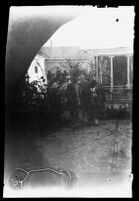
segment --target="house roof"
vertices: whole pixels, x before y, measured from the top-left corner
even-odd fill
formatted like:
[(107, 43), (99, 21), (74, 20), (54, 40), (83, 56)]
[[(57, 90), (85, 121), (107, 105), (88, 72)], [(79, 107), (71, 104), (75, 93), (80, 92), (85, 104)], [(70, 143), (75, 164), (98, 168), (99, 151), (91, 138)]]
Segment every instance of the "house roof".
[(103, 55), (120, 55), (129, 54), (133, 54), (133, 50), (131, 48), (123, 47), (114, 48), (100, 49), (82, 49), (78, 47), (42, 47), (39, 52), (38, 54), (43, 57), (49, 59), (66, 59), (70, 58), (75, 59), (88, 59), (92, 57), (92, 56)]
[(42, 47), (39, 52), (39, 56), (40, 55), (48, 59), (49, 58), (63, 59), (74, 58), (80, 58), (85, 59), (90, 58), (90, 52), (89, 52), (85, 50), (83, 50), (78, 47)]
[(133, 54), (133, 49), (128, 47), (118, 47), (116, 48), (99, 49), (95, 49), (91, 50), (94, 56), (97, 55), (95, 56), (99, 55), (97, 56), (102, 55), (118, 55), (116, 56), (120, 55), (124, 55)]

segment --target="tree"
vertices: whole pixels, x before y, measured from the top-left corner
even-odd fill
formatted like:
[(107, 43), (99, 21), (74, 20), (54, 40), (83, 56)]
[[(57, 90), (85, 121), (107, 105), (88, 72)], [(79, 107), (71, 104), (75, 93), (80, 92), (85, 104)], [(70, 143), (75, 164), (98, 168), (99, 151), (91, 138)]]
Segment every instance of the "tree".
[(29, 78), (26, 74), (22, 81), (21, 88), (17, 98), (17, 105), (18, 109), (24, 109), (33, 110), (40, 109), (42, 107), (43, 103), (44, 95), (46, 92), (46, 87), (44, 87), (42, 83), (43, 83), (44, 79), (42, 76), (40, 80), (35, 80), (30, 83), (29, 82)]

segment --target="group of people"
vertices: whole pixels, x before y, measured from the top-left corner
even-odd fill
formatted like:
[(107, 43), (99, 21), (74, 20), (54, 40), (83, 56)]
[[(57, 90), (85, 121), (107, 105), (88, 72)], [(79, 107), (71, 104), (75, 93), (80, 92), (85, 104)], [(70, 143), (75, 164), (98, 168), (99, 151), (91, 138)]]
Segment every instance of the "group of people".
[(67, 102), (66, 100), (67, 110), (71, 111), (70, 112), (71, 123), (77, 124), (81, 121), (85, 122), (86, 123), (92, 123), (92, 122), (96, 125), (100, 124), (99, 123), (99, 118), (100, 120), (103, 116), (105, 108), (105, 101), (106, 103), (105, 92), (103, 86), (100, 84), (99, 84), (93, 79), (82, 86), (81, 86), (76, 77), (72, 77), (71, 79), (71, 83), (68, 84), (66, 91), (66, 96)]

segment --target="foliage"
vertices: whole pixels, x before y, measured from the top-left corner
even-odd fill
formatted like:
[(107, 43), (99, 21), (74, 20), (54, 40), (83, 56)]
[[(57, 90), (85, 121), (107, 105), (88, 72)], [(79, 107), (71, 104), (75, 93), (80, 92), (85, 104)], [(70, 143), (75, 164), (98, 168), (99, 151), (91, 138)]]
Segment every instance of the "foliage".
[[(47, 76), (47, 86), (43, 86), (43, 77), (39, 80), (35, 80), (29, 84), (29, 80), (27, 76), (23, 79), (19, 96), (17, 98), (17, 105), (19, 109), (39, 110), (43, 110), (47, 112), (48, 115), (52, 116), (52, 119), (56, 118), (58, 119), (65, 108), (66, 100), (65, 91), (67, 86), (70, 81), (71, 78), (77, 78), (78, 81), (81, 87), (82, 87), (88, 83), (92, 80), (92, 78), (96, 77), (96, 70), (95, 65), (92, 60), (87, 63), (84, 63), (72, 61), (68, 58), (67, 60), (61, 64), (60, 62), (60, 67), (57, 67), (55, 72), (48, 71)], [(102, 72), (103, 78), (102, 76), (103, 85), (108, 86), (110, 85), (110, 60), (106, 57), (102, 57), (99, 61), (99, 67), (102, 67)], [(89, 68), (85, 68), (88, 64)]]
[(17, 101), (17, 105), (18, 109), (27, 109), (31, 110), (38, 109), (43, 105), (43, 98), (46, 92), (46, 90), (42, 84), (43, 80), (43, 77), (41, 77), (41, 80), (34, 80), (33, 82), (29, 83), (28, 75), (25, 75), (25, 77), (22, 81), (20, 93), (18, 94)]
[[(18, 97), (17, 102), (18, 108), (22, 109), (37, 110), (42, 109), (46, 109), (50, 111), (55, 110), (61, 110), (64, 108), (65, 100), (65, 91), (71, 77), (76, 77), (82, 86), (85, 83), (90, 81), (94, 75), (94, 71), (90, 71), (83, 67), (81, 63), (69, 60), (68, 58), (61, 66), (62, 67), (57, 67), (55, 72), (48, 71), (47, 77), (48, 85), (44, 87), (42, 83), (43, 83), (43, 77), (39, 80), (35, 80), (29, 84), (29, 80), (27, 74), (25, 77), (22, 82), (20, 93)], [(91, 65), (93, 64), (88, 64)]]
[(105, 56), (99, 56), (99, 74), (101, 74), (100, 71), (101, 68), (102, 70), (102, 82), (104, 86), (110, 86), (110, 58)]
[(61, 66), (56, 68), (56, 71), (52, 73), (51, 71), (48, 71), (47, 77), (48, 85), (44, 87), (42, 83), (43, 81), (43, 77), (39, 80), (35, 80), (29, 84), (29, 80), (27, 74), (25, 77), (22, 82), (20, 93), (17, 100), (18, 104), (18, 108), (23, 109), (27, 109), (31, 110), (45, 108), (50, 109), (54, 109), (58, 108), (60, 109), (64, 107), (65, 99), (65, 90), (67, 86), (70, 81), (71, 80), (69, 79), (74, 77), (78, 79), (79, 83), (83, 86), (85, 83), (90, 81), (95, 75), (95, 70), (94, 65), (92, 61), (87, 64), (90, 66), (90, 70), (86, 69), (85, 66), (86, 64), (83, 66), (84, 63), (77, 62), (75, 61), (71, 61), (70, 59), (66, 59), (64, 63), (60, 64)]
[[(89, 63), (84, 63), (73, 61), (72, 61), (69, 59), (68, 58), (65, 62), (64, 64), (63, 62), (62, 68), (67, 71), (67, 72), (69, 76), (69, 78), (75, 78), (73, 77), (77, 78), (78, 81), (81, 85), (85, 83), (86, 82), (92, 81), (90, 80), (95, 77), (96, 77), (96, 70), (93, 62), (91, 61), (87, 62)], [(89, 70), (88, 68), (89, 66)]]

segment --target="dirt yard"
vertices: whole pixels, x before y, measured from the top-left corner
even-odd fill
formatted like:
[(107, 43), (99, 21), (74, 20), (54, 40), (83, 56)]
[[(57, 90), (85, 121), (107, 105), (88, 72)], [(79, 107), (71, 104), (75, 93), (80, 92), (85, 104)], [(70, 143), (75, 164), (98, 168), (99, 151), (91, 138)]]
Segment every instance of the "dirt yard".
[[(42, 140), (36, 142), (37, 145), (44, 159), (44, 165), (46, 160), (48, 160), (52, 167), (58, 168), (60, 167), (71, 170), (76, 173), (81, 183), (85, 183), (85, 179), (86, 180), (94, 181), (89, 177), (92, 175), (96, 177), (96, 174), (100, 175), (100, 173), (109, 172), (117, 171), (121, 172), (130, 169), (131, 161), (131, 123), (124, 121), (119, 123), (119, 127), (117, 131), (115, 129), (115, 122), (104, 122), (99, 127), (92, 126), (84, 128), (72, 129), (68, 128), (64, 128), (60, 131), (43, 138)], [(97, 183), (99, 180), (97, 178)]]
[(119, 121), (119, 125), (116, 127), (115, 121), (108, 120), (101, 122), (99, 126), (90, 125), (90, 126), (74, 128), (64, 127), (59, 130), (50, 133), (44, 129), (40, 136), (36, 134), (40, 132), (39, 127), (32, 126), (32, 129), (28, 130), (22, 130), (22, 136), (20, 130), (13, 134), (9, 136), (6, 142), (5, 153), (5, 173), (8, 172), (7, 176), (12, 172), (14, 168), (21, 167), (27, 170), (39, 168), (52, 167), (57, 169), (62, 168), (73, 171), (76, 175), (78, 179), (78, 185), (81, 187), (91, 185), (97, 185), (102, 186), (108, 183), (117, 181), (121, 181), (124, 176), (125, 175), (130, 177), (131, 165), (132, 159), (131, 155), (132, 143), (132, 122), (127, 120)]

